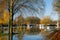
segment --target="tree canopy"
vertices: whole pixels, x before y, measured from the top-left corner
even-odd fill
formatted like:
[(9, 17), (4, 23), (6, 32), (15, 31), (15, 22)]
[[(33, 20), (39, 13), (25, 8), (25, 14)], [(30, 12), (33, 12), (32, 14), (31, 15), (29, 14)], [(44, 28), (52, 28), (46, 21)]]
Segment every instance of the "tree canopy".
[(42, 24), (50, 24), (52, 21), (49, 16), (47, 16), (43, 18), (40, 22)]
[(37, 17), (28, 17), (24, 20), (26, 20), (31, 24), (39, 24), (40, 23), (40, 19)]

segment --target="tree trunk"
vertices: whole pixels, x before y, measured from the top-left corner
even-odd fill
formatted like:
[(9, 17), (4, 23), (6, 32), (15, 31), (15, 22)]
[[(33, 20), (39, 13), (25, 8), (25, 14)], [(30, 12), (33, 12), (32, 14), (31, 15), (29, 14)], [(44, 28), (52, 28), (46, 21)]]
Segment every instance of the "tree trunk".
[(9, 40), (13, 40), (12, 36), (13, 30), (13, 12), (12, 8), (13, 10), (12, 4), (13, 6), (12, 1), (13, 0), (10, 0), (9, 3), (9, 11), (10, 15), (9, 22)]

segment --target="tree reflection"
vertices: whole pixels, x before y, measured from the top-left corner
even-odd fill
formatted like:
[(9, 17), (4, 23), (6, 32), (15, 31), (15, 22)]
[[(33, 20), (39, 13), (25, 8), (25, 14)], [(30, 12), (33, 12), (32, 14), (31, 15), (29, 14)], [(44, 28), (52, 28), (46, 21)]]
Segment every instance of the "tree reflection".
[(22, 39), (24, 35), (26, 30), (25, 29), (24, 27), (23, 29), (21, 25), (19, 28), (18, 26), (18, 30), (17, 28), (19, 34), (17, 36), (18, 39), (21, 40), (22, 40)]
[(1, 38), (0, 36), (0, 40), (8, 40), (8, 37), (6, 36), (2, 36)]

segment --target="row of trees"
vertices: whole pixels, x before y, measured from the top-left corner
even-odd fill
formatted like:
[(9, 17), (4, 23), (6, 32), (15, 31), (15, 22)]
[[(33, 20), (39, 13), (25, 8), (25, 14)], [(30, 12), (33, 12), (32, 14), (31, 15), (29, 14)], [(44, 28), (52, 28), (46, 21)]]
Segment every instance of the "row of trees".
[(18, 25), (21, 26), (23, 24), (34, 24), (36, 29), (36, 26), (37, 28), (36, 24), (44, 24), (46, 28), (47, 31), (47, 25), (52, 23), (53, 24), (54, 23), (49, 16), (47, 16), (41, 19), (37, 17), (32, 17), (22, 18), (24, 17), (20, 15), (15, 21), (14, 19), (14, 23), (17, 23), (14, 25)]
[(27, 24), (43, 24), (48, 25), (46, 24), (51, 24), (52, 22), (51, 18), (48, 16), (45, 17), (41, 19), (37, 17), (33, 17), (32, 15), (32, 17), (28, 17), (24, 18), (24, 17), (20, 15), (19, 17), (14, 20), (14, 23), (18, 24), (16, 25)]
[(26, 24), (39, 24), (40, 23), (40, 19), (37, 17), (29, 17), (25, 18), (20, 15), (20, 16), (13, 21), (13, 25), (15, 22), (17, 25)]

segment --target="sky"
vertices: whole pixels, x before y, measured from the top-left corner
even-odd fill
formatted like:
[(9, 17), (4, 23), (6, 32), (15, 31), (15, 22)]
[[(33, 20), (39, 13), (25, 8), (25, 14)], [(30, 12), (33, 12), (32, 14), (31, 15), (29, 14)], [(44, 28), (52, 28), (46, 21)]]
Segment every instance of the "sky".
[(45, 2), (45, 11), (44, 15), (46, 16), (50, 16), (52, 18), (50, 19), (57, 20), (58, 18), (57, 13), (56, 13), (52, 10), (54, 10), (53, 7), (54, 9), (52, 2), (53, 4), (53, 0), (44, 0)]
[(50, 15), (50, 14), (52, 11), (52, 0), (44, 0), (45, 2), (45, 15)]

